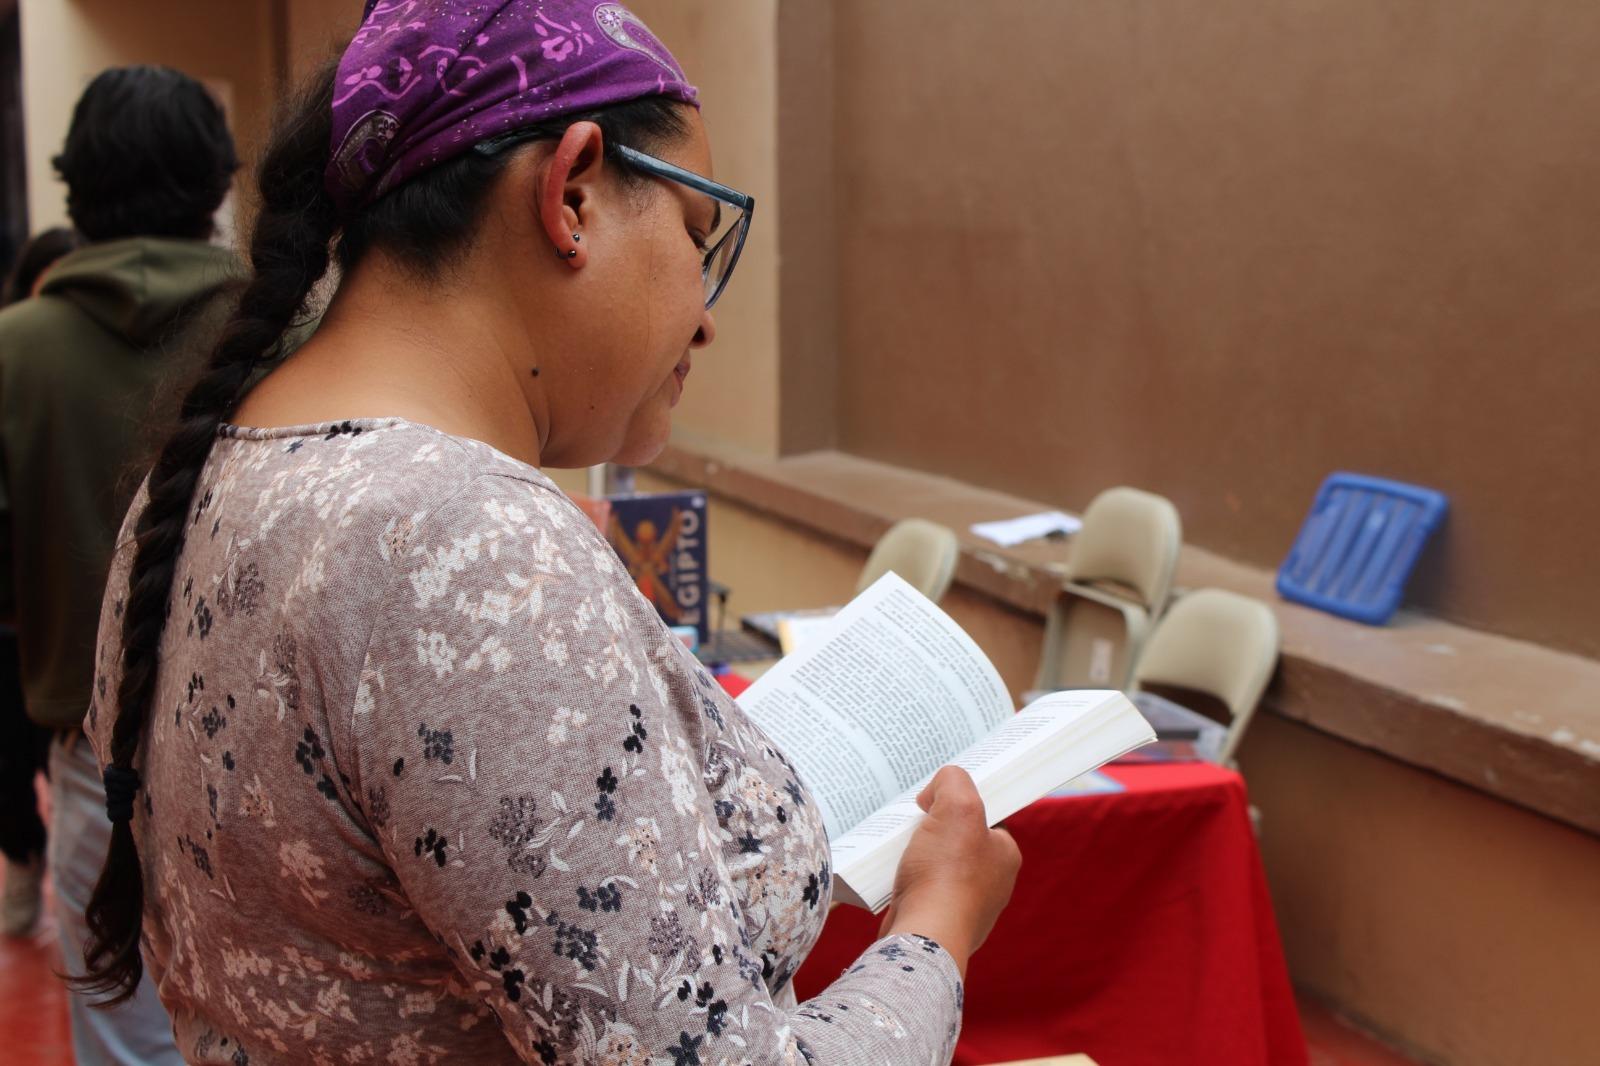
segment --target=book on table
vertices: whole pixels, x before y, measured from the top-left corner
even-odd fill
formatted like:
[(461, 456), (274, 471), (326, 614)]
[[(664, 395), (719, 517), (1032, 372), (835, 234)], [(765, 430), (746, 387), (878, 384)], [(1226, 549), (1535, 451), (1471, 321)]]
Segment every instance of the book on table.
[(783, 649), (785, 655), (793, 649), (783, 648), (786, 638), (784, 632), (786, 627), (790, 629), (791, 636), (797, 634), (803, 637), (813, 632), (813, 627), (833, 617), (840, 609), (837, 605), (828, 607), (770, 611), (747, 614), (741, 617), (741, 624), (744, 629), (761, 636)]
[(833, 617), (838, 612), (836, 608), (824, 613), (792, 616), (780, 619), (777, 623), (780, 649), (784, 655), (794, 654), (801, 646), (813, 640), (819, 635), (827, 632)]
[(836, 899), (879, 912), (889, 903), (898, 862), (923, 814), (914, 799), (933, 774), (949, 762), (963, 767), (974, 777), (990, 826), (1068, 782), (1154, 739), (1154, 732), (1122, 692), (1094, 690), (1050, 692), (1016, 712), (998, 671), (967, 633), (934, 604), (891, 571), (858, 596), (795, 653), (784, 658), (739, 697), (739, 705), (767, 732), (796, 768), (820, 806), (832, 852)]
[[(655, 607), (666, 623), (673, 627), (694, 627), (696, 646), (706, 645), (710, 638), (707, 498), (703, 492), (685, 491), (681, 492), (616, 494), (605, 498), (604, 533), (644, 597)], [(584, 508), (594, 518), (598, 509)]]

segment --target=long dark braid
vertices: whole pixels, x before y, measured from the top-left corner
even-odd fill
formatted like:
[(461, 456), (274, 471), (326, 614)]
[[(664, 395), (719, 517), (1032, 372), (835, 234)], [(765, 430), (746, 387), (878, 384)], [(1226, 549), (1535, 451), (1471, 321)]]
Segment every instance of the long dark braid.
[(261, 204), (249, 251), (253, 274), (202, 373), (182, 400), (177, 426), (159, 452), (149, 477), (149, 500), (136, 526), (136, 548), (122, 621), (122, 669), (106, 777), (113, 827), (107, 860), (87, 908), (86, 974), (74, 982), (84, 992), (107, 996), (102, 1005), (118, 1004), (132, 996), (142, 975), (140, 936), (143, 908), (143, 874), (131, 827), (132, 797), (139, 780), (133, 768), (157, 682), (160, 645), (192, 496), (219, 428), (238, 403), (255, 370), (279, 356), (283, 336), (329, 265), (329, 247), (337, 228), (337, 215), (321, 188), (330, 150), (333, 77), (331, 67), (300, 100), (274, 138), (258, 170)]
[[(423, 279), (434, 279), (468, 249), (496, 180), (511, 156), (468, 153), (408, 181), (352, 217), (341, 219), (323, 189), (323, 177), (330, 155), (332, 99), (337, 67), (330, 63), (299, 97), (271, 142), (258, 170), (261, 204), (249, 251), (253, 274), (204, 371), (182, 401), (178, 423), (157, 456), (149, 477), (149, 500), (136, 525), (136, 547), (122, 619), (122, 674), (105, 775), (113, 832), (106, 863), (87, 909), (86, 973), (73, 984), (110, 1006), (130, 998), (143, 974), (140, 941), (143, 907), (143, 874), (131, 827), (134, 797), (141, 781), (134, 767), (159, 675), (159, 649), (194, 492), (216, 436), (259, 372), (284, 357), (285, 334), (328, 269), (335, 238), (341, 268), (349, 273), (371, 249), (379, 249)], [(677, 104), (663, 97), (646, 97), (530, 129), (539, 138), (559, 138), (569, 124), (586, 119), (599, 123), (608, 151), (621, 143), (644, 150), (682, 135), (687, 127)], [(646, 179), (622, 166), (618, 180), (641, 186)]]

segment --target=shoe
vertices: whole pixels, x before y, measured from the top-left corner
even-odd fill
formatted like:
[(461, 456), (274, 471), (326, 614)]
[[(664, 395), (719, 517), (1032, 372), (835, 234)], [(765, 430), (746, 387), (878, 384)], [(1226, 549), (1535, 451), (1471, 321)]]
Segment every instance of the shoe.
[(9, 937), (24, 937), (33, 931), (40, 915), (44, 864), (42, 856), (36, 856), (27, 863), (19, 863), (9, 860), (5, 861), (5, 874), (3, 894), (0, 898), (0, 932)]

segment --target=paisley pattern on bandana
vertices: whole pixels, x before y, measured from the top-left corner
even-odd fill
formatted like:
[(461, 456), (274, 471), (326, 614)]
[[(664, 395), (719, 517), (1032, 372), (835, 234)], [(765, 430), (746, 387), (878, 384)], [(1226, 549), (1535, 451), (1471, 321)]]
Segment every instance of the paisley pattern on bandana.
[(391, 113), (379, 110), (370, 112), (359, 120), (346, 136), (345, 140), (334, 152), (332, 165), (342, 183), (348, 187), (360, 187), (366, 179), (366, 175), (381, 168), (390, 144), (398, 133), (400, 121)]
[(333, 102), (332, 156), (325, 178), (326, 188), (341, 210), (352, 211), (420, 172), (457, 156), (484, 139), (521, 127), (656, 94), (698, 107), (697, 94), (666, 47), (624, 5), (583, 0), (506, 0), (468, 4), (453, 0), (400, 0), (372, 3), (339, 63)]
[[(223, 430), (202, 473), (173, 589), (158, 682), (138, 766), (146, 782), (133, 824), (146, 879), (145, 956), (187, 1062), (220, 1064), (645, 1063), (919, 1064), (948, 1062), (959, 1026), (961, 988), (952, 959), (937, 944), (910, 936), (883, 939), (819, 997), (796, 1006), (790, 980), (819, 934), (831, 900), (830, 856), (817, 806), (792, 766), (669, 632), (590, 521), (538, 471), (480, 444), (400, 420), (367, 420), (283, 430)], [(123, 531), (102, 615), (91, 739), (102, 753), (116, 717), (120, 624), (141, 494)]]
[(637, 17), (620, 4), (606, 3), (596, 7), (594, 13), (595, 23), (604, 33), (619, 45), (642, 53), (659, 64), (674, 76), (682, 76), (675, 62), (662, 44)]

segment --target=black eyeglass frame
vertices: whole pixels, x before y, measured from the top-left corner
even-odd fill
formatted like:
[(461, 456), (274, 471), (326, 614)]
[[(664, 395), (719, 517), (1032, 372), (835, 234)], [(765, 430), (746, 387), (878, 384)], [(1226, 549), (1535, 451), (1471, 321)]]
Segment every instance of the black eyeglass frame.
[[(688, 187), (740, 212), (738, 220), (721, 238), (703, 252), (702, 275), (708, 291), (705, 306), (707, 310), (711, 309), (726, 288), (740, 258), (753, 217), (756, 198), (686, 169), (624, 145), (610, 144), (607, 149), (625, 164), (643, 173)], [(514, 130), (474, 144), (474, 151), (485, 156), (492, 156), (521, 143), (550, 138), (545, 131)], [(711, 270), (718, 255), (729, 240), (735, 241), (728, 265), (712, 288)]]

